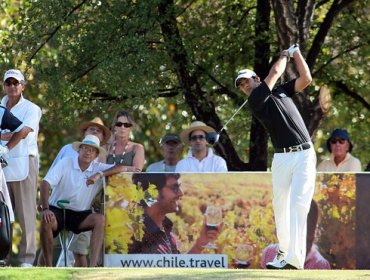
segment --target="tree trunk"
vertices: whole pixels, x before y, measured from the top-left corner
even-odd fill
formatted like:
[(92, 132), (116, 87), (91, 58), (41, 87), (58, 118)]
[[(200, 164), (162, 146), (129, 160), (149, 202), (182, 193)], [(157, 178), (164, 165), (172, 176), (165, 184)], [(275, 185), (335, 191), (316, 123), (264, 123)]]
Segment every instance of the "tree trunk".
[[(190, 64), (177, 25), (175, 12), (175, 8), (173, 0), (163, 0), (158, 3), (158, 9), (161, 29), (168, 55), (170, 56), (175, 66), (176, 73), (187, 104), (191, 109), (196, 119), (202, 121), (219, 131), (222, 127), (221, 122), (215, 110), (215, 106), (212, 101), (207, 99), (207, 95), (202, 90), (196, 77), (191, 75), (189, 69)], [(241, 161), (231, 141), (225, 131), (220, 139), (220, 143), (215, 146), (216, 151), (227, 161), (229, 171), (230, 170), (249, 170), (249, 165)]]

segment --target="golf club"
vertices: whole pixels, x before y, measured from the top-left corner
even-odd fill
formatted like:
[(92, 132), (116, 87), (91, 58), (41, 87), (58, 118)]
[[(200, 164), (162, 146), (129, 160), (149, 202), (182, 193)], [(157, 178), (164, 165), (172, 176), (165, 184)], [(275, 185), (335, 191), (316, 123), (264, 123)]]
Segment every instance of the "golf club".
[(225, 130), (228, 124), (235, 116), (244, 106), (248, 101), (248, 99), (247, 98), (244, 102), (232, 116), (223, 126), (219, 132), (210, 132), (206, 134), (206, 141), (211, 145), (212, 145), (216, 144), (219, 140), (220, 135), (223, 130)]

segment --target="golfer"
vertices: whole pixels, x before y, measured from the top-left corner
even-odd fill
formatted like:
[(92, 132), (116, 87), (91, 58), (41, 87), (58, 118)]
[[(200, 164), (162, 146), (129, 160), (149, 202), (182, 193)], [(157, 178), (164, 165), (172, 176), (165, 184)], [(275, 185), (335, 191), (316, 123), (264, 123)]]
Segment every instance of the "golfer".
[[(262, 123), (269, 133), (275, 150), (272, 165), (273, 204), (277, 235), (279, 243), (279, 250), (273, 261), (265, 266), (270, 269), (303, 269), (306, 255), (306, 238), (307, 216), (313, 196), (316, 172), (316, 156), (305, 124), (299, 112), (292, 99), (293, 94), (300, 92), (308, 86), (312, 80), (310, 71), (297, 45), (293, 45), (287, 50), (282, 51), (279, 58), (272, 67), (267, 77), (261, 82), (259, 77), (253, 71), (246, 69), (239, 71), (234, 84), (248, 96), (248, 104), (254, 116)], [(299, 77), (281, 85), (274, 86), (285, 70), (290, 57), (293, 57)]]

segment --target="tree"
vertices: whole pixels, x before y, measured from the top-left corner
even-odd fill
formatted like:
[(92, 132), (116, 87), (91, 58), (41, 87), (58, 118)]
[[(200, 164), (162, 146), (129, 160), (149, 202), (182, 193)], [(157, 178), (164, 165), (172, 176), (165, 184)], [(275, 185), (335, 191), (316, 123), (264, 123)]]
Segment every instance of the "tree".
[[(168, 0), (146, 1), (99, 1), (73, 0), (58, 2), (49, 0), (39, 1), (22, 0), (19, 11), (5, 1), (2, 7), (11, 17), (6, 20), (7, 29), (0, 37), (6, 47), (2, 51), (3, 66), (16, 65), (26, 71), (30, 80), (29, 95), (44, 108), (42, 136), (49, 141), (43, 141), (43, 158), (46, 166), (62, 143), (77, 140), (72, 136), (77, 129), (68, 127), (98, 113), (106, 122), (110, 122), (115, 110), (120, 107), (133, 109), (141, 129), (135, 132), (135, 139), (145, 144), (148, 163), (158, 159), (157, 139), (167, 131), (180, 131), (195, 119), (201, 120), (219, 130), (236, 109), (244, 102), (245, 97), (233, 87), (234, 73), (241, 68), (253, 68), (262, 78), (266, 76), (270, 67), (280, 50), (286, 48), (293, 42), (299, 43), (313, 73), (314, 85), (295, 99), (318, 149), (324, 146), (324, 141), (328, 133), (337, 126), (346, 126), (355, 137), (360, 135), (366, 144), (369, 140), (368, 123), (369, 101), (368, 97), (369, 63), (366, 59), (369, 53), (369, 40), (366, 5), (353, 0), (295, 1), (268, 1), (178, 1)], [(272, 148), (264, 129), (246, 110), (242, 110), (222, 134), (219, 144), (215, 147), (218, 153), (226, 159), (230, 170), (266, 170), (270, 159), (268, 155)], [(322, 112), (320, 89), (325, 84), (332, 93), (332, 108), (328, 113)], [(284, 79), (294, 77), (295, 69), (290, 66)], [(338, 113), (338, 118), (331, 118), (332, 113)], [(361, 159), (368, 160), (365, 152)], [(369, 148), (362, 145), (368, 155)]]

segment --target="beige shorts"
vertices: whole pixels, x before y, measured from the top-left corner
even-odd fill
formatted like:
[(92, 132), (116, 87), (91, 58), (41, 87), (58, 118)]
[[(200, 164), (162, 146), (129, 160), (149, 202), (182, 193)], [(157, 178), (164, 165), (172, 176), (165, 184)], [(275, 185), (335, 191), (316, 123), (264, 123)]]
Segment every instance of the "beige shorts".
[(90, 242), (92, 231), (85, 231), (87, 232), (82, 232), (79, 234), (75, 235), (70, 246), (69, 251), (70, 249), (73, 253), (83, 255), (88, 255), (89, 251)]

